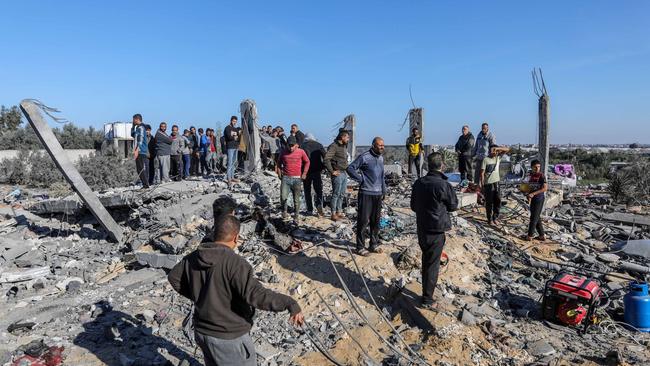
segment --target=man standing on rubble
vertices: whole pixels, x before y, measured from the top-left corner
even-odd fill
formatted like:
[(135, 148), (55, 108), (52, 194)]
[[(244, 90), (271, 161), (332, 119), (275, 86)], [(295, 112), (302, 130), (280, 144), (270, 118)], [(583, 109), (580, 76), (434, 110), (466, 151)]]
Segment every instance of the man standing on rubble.
[(294, 123), (294, 124), (291, 125), (290, 132), (291, 136), (295, 136), (299, 146), (302, 147), (303, 143), (304, 143), (305, 137), (304, 132), (300, 131), (298, 125)]
[(461, 182), (465, 180), (473, 181), (474, 177), (472, 167), (472, 152), (475, 143), (475, 139), (473, 135), (470, 131), (469, 126), (467, 125), (462, 127), (462, 133), (455, 146), (455, 152), (457, 153), (459, 170), (461, 178)]
[(155, 135), (156, 145), (156, 155), (155, 162), (156, 166), (155, 179), (156, 184), (170, 181), (169, 171), (170, 173), (170, 160), (172, 140), (170, 136), (166, 132), (167, 124), (163, 121)]
[(413, 165), (415, 166), (415, 170), (418, 178), (420, 178), (421, 174), (421, 163), (423, 151), (423, 147), (420, 134), (418, 128), (413, 128), (411, 135), (407, 138), (406, 142), (406, 146), (408, 157), (408, 167), (407, 174), (411, 177), (411, 170)]
[(545, 236), (541, 216), (544, 205), (545, 197), (545, 193), (548, 187), (545, 176), (541, 170), (541, 162), (536, 159), (531, 162), (531, 167), (532, 171), (529, 178), (529, 192), (527, 193), (527, 197), (530, 207), (530, 218), (527, 235), (524, 239), (528, 241), (532, 241), (536, 230), (538, 235), (535, 239), (542, 241), (545, 241)]
[(237, 121), (237, 116), (231, 116), (230, 123), (224, 130), (224, 138), (226, 142), (227, 156), (227, 162), (226, 179), (229, 184), (235, 182), (235, 171), (237, 167), (237, 158), (241, 137), (241, 129), (236, 127)]
[(498, 220), (500, 212), (501, 200), (499, 188), (499, 183), (501, 179), (500, 174), (499, 167), (502, 155), (510, 151), (508, 147), (502, 147), (492, 144), (489, 148), (489, 156), (483, 159), (480, 169), (479, 187), (482, 188), (482, 193), (484, 197), (488, 225), (494, 226), (498, 225)]
[(473, 149), (472, 154), (474, 161), (475, 172), (474, 181), (476, 183), (480, 181), (480, 172), (483, 160), (489, 155), (490, 151), (490, 146), (496, 145), (496, 139), (494, 134), (489, 130), (489, 126), (487, 123), (483, 123), (482, 126), (481, 131), (478, 135)]
[[(356, 250), (359, 255), (367, 256), (369, 251), (373, 253), (381, 253), (379, 246), (379, 234), (382, 203), (386, 194), (386, 186), (384, 176), (384, 163), (382, 155), (384, 151), (384, 140), (380, 137), (374, 137), (371, 149), (358, 156), (347, 168), (347, 172), (349, 176), (360, 184), (358, 196), (357, 213)], [(365, 250), (366, 228), (370, 230), (369, 249)]]
[(303, 181), (305, 198), (308, 213), (313, 214), (314, 207), (312, 203), (312, 185), (314, 189), (314, 202), (316, 207), (317, 213), (320, 217), (324, 216), (323, 205), (323, 186), (321, 174), (324, 168), (323, 161), (325, 155), (325, 151), (323, 145), (319, 143), (311, 133), (307, 133), (302, 148), (308, 156), (310, 163), (306, 179)]
[(191, 125), (190, 130), (191, 154), (191, 162), (190, 175), (195, 176), (199, 175), (200, 165), (200, 161), (199, 140), (197, 136), (197, 132), (195, 127)]
[(265, 288), (255, 277), (253, 268), (246, 260), (234, 251), (238, 243), (240, 224), (239, 220), (231, 215), (224, 215), (215, 220), (214, 233), (214, 242), (201, 243), (198, 249), (183, 258), (169, 273), (168, 279), (172, 287), (179, 293), (194, 302), (194, 317), (195, 339), (202, 351), (207, 366), (222, 365), (256, 365), (256, 354), (253, 341), (249, 333), (252, 326), (255, 309), (278, 312), (289, 311), (291, 324), (301, 327), (304, 323), (304, 318), (298, 303), (290, 297)]
[(300, 202), (302, 190), (302, 181), (306, 179), (310, 166), (310, 161), (305, 151), (298, 147), (297, 140), (294, 136), (290, 136), (287, 140), (287, 148), (281, 151), (276, 168), (276, 172), (281, 180), (281, 201), (282, 215), (284, 219), (288, 219), (288, 197), (290, 192), (292, 193), (294, 206), (294, 220), (297, 224), (300, 220), (299, 211), (300, 213)]
[(149, 188), (148, 165), (148, 148), (146, 132), (145, 128), (142, 122), (142, 116), (139, 114), (135, 114), (132, 119), (133, 125), (131, 131), (131, 135), (134, 139), (134, 149), (133, 153), (136, 164), (136, 170), (142, 184), (143, 188)]
[(171, 135), (172, 142), (171, 147), (171, 178), (176, 181), (180, 181), (182, 177), (182, 151), (184, 144), (183, 138), (179, 134), (179, 128), (177, 125), (173, 125)]
[(155, 177), (155, 159), (156, 143), (155, 138), (152, 134), (152, 129), (149, 124), (145, 124), (145, 130), (147, 135), (148, 153), (148, 160), (149, 158), (148, 167), (149, 181), (149, 185), (153, 185)]
[(181, 138), (183, 139), (182, 149), (181, 149), (183, 164), (183, 170), (182, 179), (187, 179), (190, 175), (191, 161), (191, 157), (190, 157), (192, 149), (191, 145), (190, 134), (189, 130), (185, 129)]
[(434, 307), (433, 295), (437, 283), (441, 257), (446, 239), (445, 232), (451, 230), (451, 222), (448, 212), (455, 211), (458, 207), (457, 197), (443, 172), (443, 157), (441, 153), (435, 152), (427, 157), (428, 174), (417, 180), (412, 189), (410, 207), (416, 214), (418, 243), (422, 251), (422, 284), (423, 288), (422, 301), (422, 306), (430, 309)]
[(347, 145), (350, 139), (349, 132), (344, 130), (340, 130), (338, 135), (333, 143), (329, 145), (323, 162), (325, 167), (331, 176), (332, 190), (330, 205), (331, 209), (331, 221), (338, 221), (344, 218), (342, 208), (347, 188), (347, 175), (346, 170), (348, 166), (348, 162)]
[(199, 134), (198, 138), (199, 142), (200, 164), (199, 173), (201, 175), (207, 175), (207, 158), (208, 146), (207, 131), (204, 133), (203, 127), (198, 129)]

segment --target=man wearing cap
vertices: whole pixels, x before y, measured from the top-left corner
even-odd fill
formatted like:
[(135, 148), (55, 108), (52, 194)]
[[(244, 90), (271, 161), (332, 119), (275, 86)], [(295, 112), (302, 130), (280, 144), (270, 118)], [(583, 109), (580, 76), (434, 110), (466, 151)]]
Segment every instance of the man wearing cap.
[(281, 151), (276, 168), (276, 172), (281, 179), (281, 199), (282, 215), (284, 219), (288, 218), (288, 211), (287, 202), (290, 190), (293, 194), (294, 210), (294, 221), (299, 223), (300, 202), (302, 186), (302, 182), (307, 176), (307, 172), (309, 171), (310, 163), (309, 159), (305, 151), (298, 147), (297, 140), (294, 136), (287, 137), (287, 147)]
[(314, 190), (314, 201), (318, 215), (322, 217), (324, 216), (323, 205), (323, 186), (321, 174), (324, 168), (323, 160), (325, 155), (324, 146), (317, 141), (313, 134), (307, 133), (305, 136), (305, 141), (301, 146), (309, 158), (310, 164), (307, 176), (303, 183), (305, 196), (305, 201), (308, 213), (313, 214), (314, 207), (312, 201), (312, 185)]

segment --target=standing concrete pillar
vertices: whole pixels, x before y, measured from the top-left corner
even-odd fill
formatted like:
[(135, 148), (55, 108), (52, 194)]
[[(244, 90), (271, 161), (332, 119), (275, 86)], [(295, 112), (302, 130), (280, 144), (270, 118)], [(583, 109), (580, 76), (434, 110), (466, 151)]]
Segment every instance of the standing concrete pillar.
[(547, 92), (541, 69), (535, 70), (532, 71), (534, 92), (538, 97), (538, 148), (541, 164), (543, 174), (548, 175), (550, 141), (549, 137), (550, 117), (550, 99)]
[(246, 159), (244, 167), (247, 172), (251, 172), (261, 169), (261, 158), (260, 154), (261, 138), (259, 132), (259, 126), (257, 125), (258, 115), (255, 101), (251, 99), (246, 99), (240, 103), (240, 108), (242, 128), (242, 138), (246, 148)]
[(123, 243), (123, 229), (118, 225), (87, 184), (76, 168), (67, 156), (61, 145), (46, 122), (44, 120), (40, 112), (40, 108), (44, 108), (48, 112), (47, 108), (36, 101), (27, 99), (20, 102), (20, 107), (23, 113), (33, 128), (37, 136), (54, 162), (61, 172), (64, 177), (97, 220), (108, 233), (111, 238), (119, 243)]

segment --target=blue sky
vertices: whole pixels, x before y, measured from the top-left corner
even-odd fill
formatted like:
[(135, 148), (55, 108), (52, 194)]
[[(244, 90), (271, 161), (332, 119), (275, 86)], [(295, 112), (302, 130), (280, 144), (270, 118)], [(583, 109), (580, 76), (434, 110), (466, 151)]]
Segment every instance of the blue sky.
[(425, 108), (425, 142), (439, 144), (454, 144), (461, 126), (467, 122), (476, 133), (482, 121), (489, 121), (500, 143), (534, 142), (536, 133), (537, 107), (530, 75), (532, 67), (542, 67), (551, 99), (551, 143), (609, 143), (650, 142), (650, 1), (537, 1), (306, 1), (222, 2), (110, 1), (14, 1), (3, 3), (2, 46), (0, 57), (0, 104), (14, 105), (24, 98), (37, 98), (62, 110), (64, 116), (80, 125), (101, 127), (105, 121), (127, 120), (138, 111), (148, 123), (168, 122), (208, 127), (220, 126), (238, 110), (240, 101), (248, 97), (256, 100), (262, 124), (286, 125), (297, 121), (305, 132), (312, 132), (324, 143), (332, 138), (332, 127), (350, 112), (357, 116), (359, 144), (379, 134), (390, 144), (402, 143), (408, 131), (397, 131), (411, 105), (409, 84), (416, 104)]

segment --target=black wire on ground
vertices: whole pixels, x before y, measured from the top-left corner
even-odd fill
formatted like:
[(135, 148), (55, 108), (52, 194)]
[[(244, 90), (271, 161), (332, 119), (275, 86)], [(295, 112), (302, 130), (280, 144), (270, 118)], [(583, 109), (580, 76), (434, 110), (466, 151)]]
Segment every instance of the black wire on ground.
[(371, 362), (377, 363), (373, 358), (369, 356), (365, 349), (361, 344), (351, 333), (344, 323), (339, 317), (333, 310), (330, 305), (326, 302), (324, 298), (318, 290), (315, 290), (316, 293), (321, 300), (325, 305), (329, 311), (339, 323), (344, 330), (348, 335), (352, 341), (356, 344), (367, 359), (373, 361)]
[(389, 326), (398, 339), (402, 342), (407, 350), (425, 364), (430, 365), (421, 356), (421, 355), (411, 349), (411, 348), (408, 344), (392, 324), (385, 316), (383, 312), (378, 305), (368, 286), (366, 281), (359, 267), (349, 246), (346, 246), (348, 253), (349, 253), (357, 272), (361, 278), (365, 288), (369, 295), (376, 309), (379, 313), (384, 322), (386, 322)]
[(378, 337), (394, 352), (398, 355), (402, 357), (412, 363), (417, 363), (408, 356), (401, 352), (398, 348), (393, 345), (380, 334), (376, 328), (371, 325), (368, 319), (360, 308), (354, 297), (350, 291), (347, 285), (338, 271), (326, 248), (322, 247), (328, 260), (332, 266), (342, 286), (344, 291), (352, 306), (355, 311), (359, 316)]

